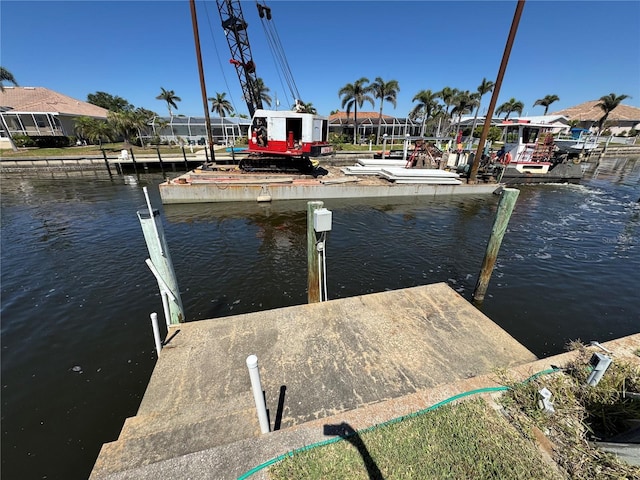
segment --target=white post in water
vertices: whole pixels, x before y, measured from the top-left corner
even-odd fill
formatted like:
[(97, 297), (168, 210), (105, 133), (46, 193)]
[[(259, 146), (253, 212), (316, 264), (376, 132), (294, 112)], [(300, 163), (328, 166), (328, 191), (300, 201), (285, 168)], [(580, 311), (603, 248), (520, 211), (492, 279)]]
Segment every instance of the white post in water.
[(247, 357), (246, 362), (249, 371), (252, 389), (257, 410), (261, 433), (269, 433), (270, 430), (263, 393), (258, 366), (258, 360), (257, 356), (252, 354)]
[(146, 262), (156, 278), (161, 293), (167, 296), (168, 309), (164, 306), (167, 325), (175, 325), (184, 322), (185, 318), (176, 277), (171, 260), (163, 229), (160, 215), (158, 210), (151, 207), (146, 186), (143, 188), (147, 202), (148, 210), (139, 210), (137, 214), (140, 221), (150, 257)]
[(154, 312), (150, 314), (151, 319), (153, 332), (155, 344), (157, 352), (158, 358), (161, 352), (162, 346), (159, 329), (158, 322), (158, 318), (157, 313)]

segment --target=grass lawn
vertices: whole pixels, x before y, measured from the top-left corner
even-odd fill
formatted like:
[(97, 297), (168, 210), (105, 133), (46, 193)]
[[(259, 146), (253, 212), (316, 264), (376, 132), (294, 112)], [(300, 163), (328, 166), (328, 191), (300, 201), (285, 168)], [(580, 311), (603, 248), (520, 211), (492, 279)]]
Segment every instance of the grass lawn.
[[(271, 480), (320, 479), (533, 479), (612, 480), (617, 479), (640, 479), (640, 467), (630, 465), (590, 443), (624, 432), (640, 417), (640, 401), (626, 396), (625, 392), (640, 393), (640, 363), (638, 359), (614, 360), (597, 386), (587, 385), (591, 352), (577, 342), (570, 348), (578, 350), (578, 358), (557, 372), (516, 383), (504, 377), (503, 384), (510, 387), (497, 399), (500, 406), (477, 397), (424, 412), (399, 421), (355, 433), (347, 424), (325, 427), (325, 432), (341, 438), (337, 441), (301, 449), (269, 467), (268, 476)], [(539, 408), (539, 391), (543, 388), (550, 390), (555, 411), (551, 414)]]

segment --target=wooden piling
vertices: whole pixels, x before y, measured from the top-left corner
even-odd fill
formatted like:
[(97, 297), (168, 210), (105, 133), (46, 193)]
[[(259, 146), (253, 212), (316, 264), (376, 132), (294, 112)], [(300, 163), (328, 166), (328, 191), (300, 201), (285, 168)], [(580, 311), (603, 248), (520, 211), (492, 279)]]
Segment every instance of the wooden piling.
[(488, 285), (497, 257), (503, 237), (505, 233), (514, 207), (520, 191), (512, 188), (504, 188), (502, 192), (491, 234), (488, 242), (479, 277), (473, 295), (474, 304), (483, 302)]
[(129, 149), (131, 156), (132, 162), (134, 167), (134, 171), (136, 175), (138, 174), (137, 165), (133, 151), (133, 149), (131, 148)]
[(111, 173), (110, 167), (106, 153), (104, 149), (101, 149), (106, 167), (110, 177), (112, 176), (112, 171)]
[(187, 159), (184, 147), (184, 145), (181, 146), (184, 161), (186, 172), (189, 172), (190, 170), (189, 168)]
[(162, 160), (160, 151), (159, 147), (156, 147), (158, 157), (161, 170), (163, 177), (166, 178), (163, 161)]
[(323, 207), (324, 203), (321, 201), (311, 201), (307, 203), (307, 248), (308, 270), (308, 303), (317, 303), (321, 301), (319, 283), (320, 268), (318, 260), (318, 254), (316, 244), (316, 233), (314, 229), (314, 224), (313, 219), (315, 210)]

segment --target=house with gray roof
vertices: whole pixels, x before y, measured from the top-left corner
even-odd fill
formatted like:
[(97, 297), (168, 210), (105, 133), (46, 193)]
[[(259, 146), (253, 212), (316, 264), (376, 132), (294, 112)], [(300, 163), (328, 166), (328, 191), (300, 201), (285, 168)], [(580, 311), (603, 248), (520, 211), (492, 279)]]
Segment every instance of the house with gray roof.
[(101, 119), (106, 119), (108, 111), (103, 108), (59, 93), (43, 87), (28, 87), (6, 86), (0, 93), (0, 148), (10, 148), (7, 132), (12, 136), (17, 135), (25, 135), (33, 137), (54, 136), (69, 136), (74, 135), (75, 119), (82, 116), (86, 116)]

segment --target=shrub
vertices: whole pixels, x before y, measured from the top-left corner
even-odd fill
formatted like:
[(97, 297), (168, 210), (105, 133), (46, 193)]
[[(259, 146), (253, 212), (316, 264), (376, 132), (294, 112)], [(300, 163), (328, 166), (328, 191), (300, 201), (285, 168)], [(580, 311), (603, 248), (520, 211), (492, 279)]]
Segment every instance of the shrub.
[(26, 135), (14, 135), (13, 138), (14, 144), (15, 142), (16, 147), (31, 147), (35, 146), (35, 143), (32, 138)]

